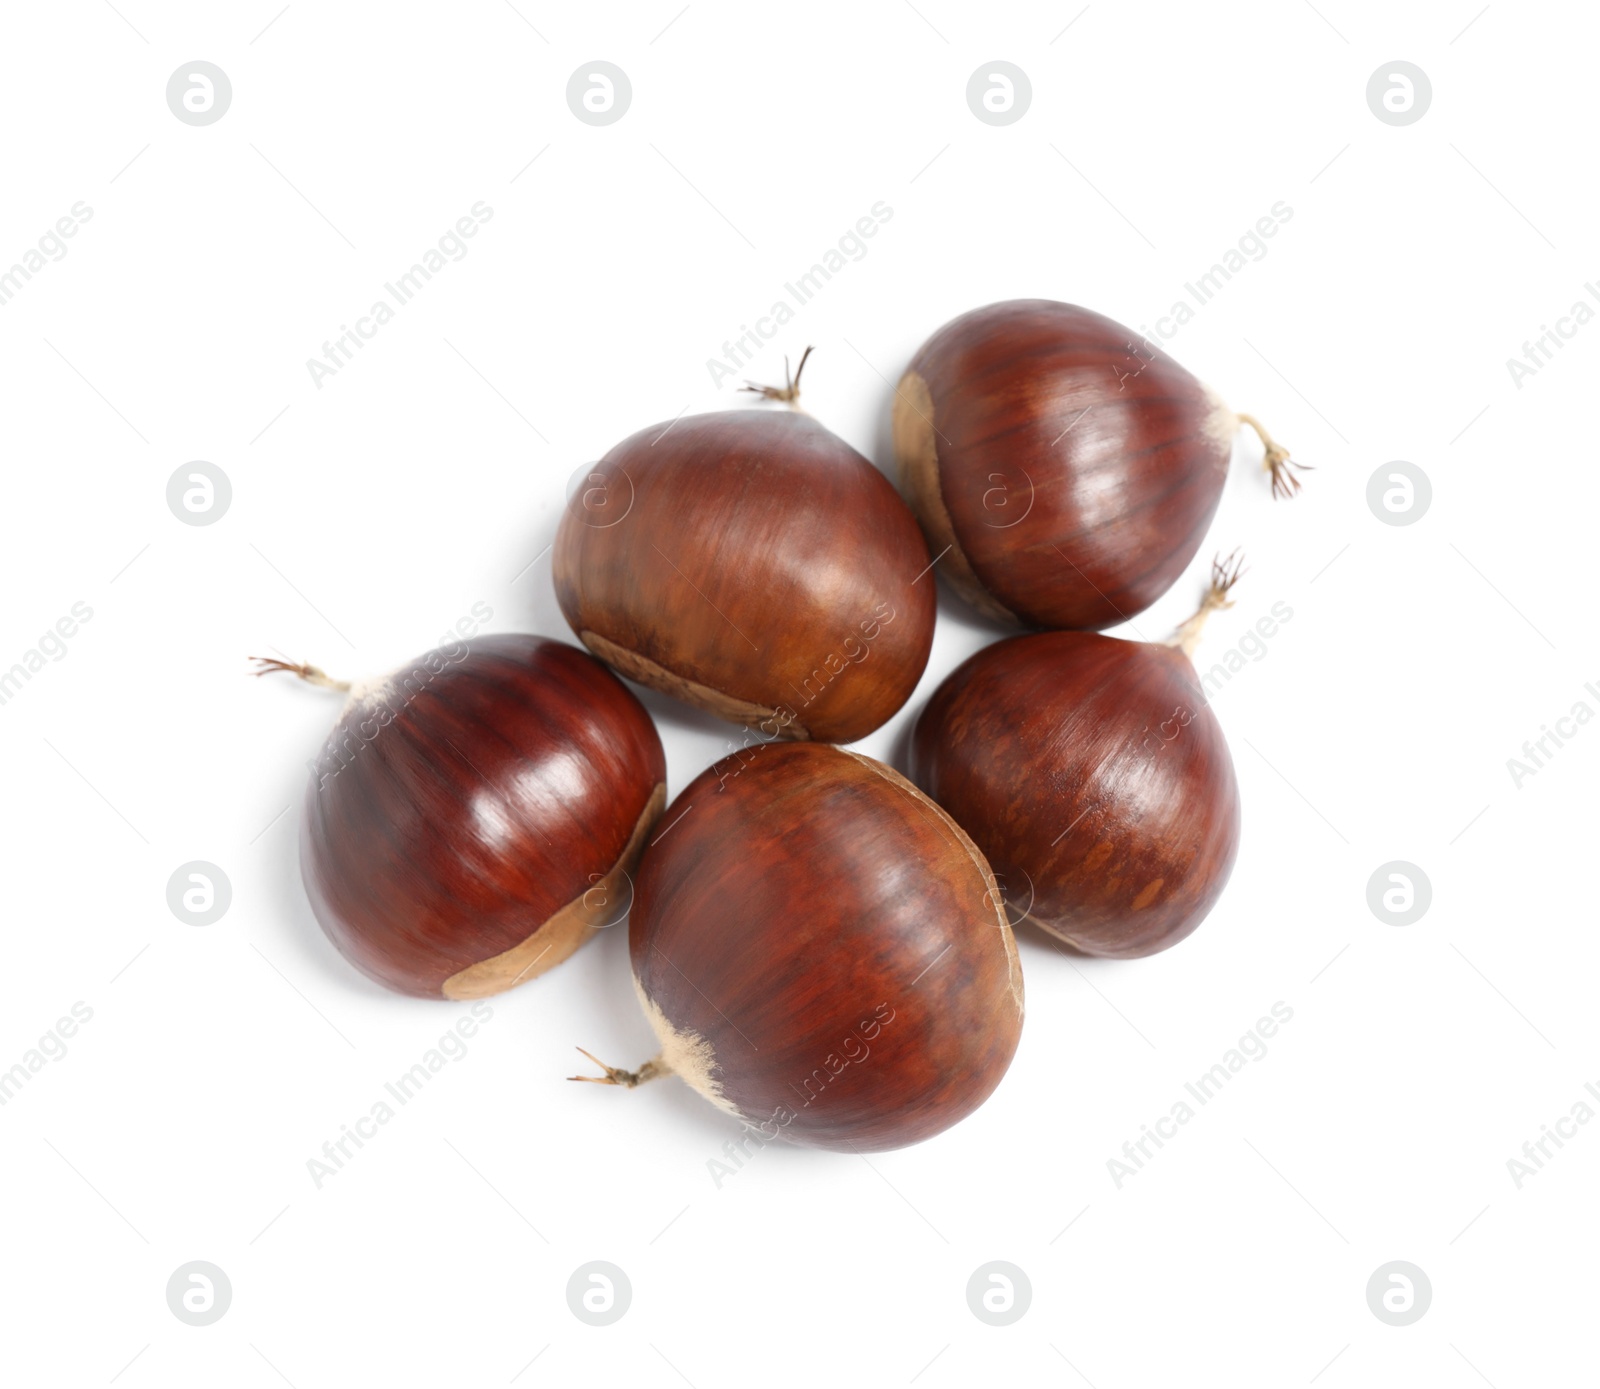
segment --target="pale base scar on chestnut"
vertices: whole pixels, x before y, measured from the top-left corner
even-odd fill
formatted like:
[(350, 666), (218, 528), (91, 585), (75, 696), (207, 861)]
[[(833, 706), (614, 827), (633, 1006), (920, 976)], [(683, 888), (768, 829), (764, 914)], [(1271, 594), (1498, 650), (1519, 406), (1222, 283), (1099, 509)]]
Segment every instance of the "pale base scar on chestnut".
[(632, 680), (697, 707), (729, 722), (759, 728), (765, 733), (768, 727), (773, 727), (773, 738), (794, 741), (810, 740), (809, 730), (782, 711), (740, 699), (686, 678), (588, 629), (578, 632), (581, 641), (598, 658)]
[(623, 879), (632, 875), (642, 854), (645, 839), (666, 804), (666, 784), (657, 783), (615, 865), (596, 883), (549, 918), (518, 945), (472, 965), (447, 978), (441, 987), (445, 997), (456, 1001), (494, 996), (528, 979), (536, 978), (566, 959), (602, 929), (603, 919), (616, 914)]
[(662, 1076), (676, 1075), (714, 1105), (736, 1118), (745, 1119), (743, 1114), (725, 1095), (720, 1081), (714, 1049), (708, 1040), (691, 1029), (676, 1029), (656, 1002), (648, 997), (636, 976), (634, 990), (663, 1050), (633, 1072), (606, 1064), (581, 1047), (577, 1049), (605, 1073), (601, 1076), (571, 1076), (568, 1080), (632, 1088)]
[(1016, 626), (1021, 621), (982, 586), (960, 545), (941, 490), (933, 400), (925, 379), (915, 371), (907, 371), (896, 390), (892, 408), (892, 433), (901, 486), (912, 509), (924, 527), (932, 549), (944, 552), (944, 577), (966, 602), (989, 617)]

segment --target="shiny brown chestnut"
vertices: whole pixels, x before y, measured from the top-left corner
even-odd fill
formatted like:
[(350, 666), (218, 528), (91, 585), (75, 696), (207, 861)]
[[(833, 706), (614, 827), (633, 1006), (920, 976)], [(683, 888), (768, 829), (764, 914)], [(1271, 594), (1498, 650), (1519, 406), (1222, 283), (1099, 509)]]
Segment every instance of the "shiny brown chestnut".
[(603, 665), (572, 646), (528, 635), (481, 636), (432, 651), (378, 682), (352, 687), (312, 667), (259, 659), (262, 671), (287, 670), (313, 683), (349, 692), (344, 711), (311, 769), (299, 842), (302, 876), (315, 916), (336, 947), (362, 972), (402, 994), (457, 999), (486, 997), (544, 973), (626, 912), (630, 874), (665, 800), (665, 757), (655, 726), (635, 696)]
[(975, 1110), (1000, 1083), (1018, 1044), (1024, 1006), (1020, 963), (988, 864), (953, 819), (891, 768), (851, 752), (813, 743), (773, 742), (746, 749), (705, 771), (675, 801), (640, 865), (630, 923), (630, 949), (637, 993), (657, 1035), (662, 1054), (634, 1073), (607, 1066), (598, 1082), (627, 1085), (674, 1072), (709, 1100), (764, 1135), (822, 1148), (863, 1152), (906, 1146), (937, 1134)]
[(1066, 630), (1017, 636), (989, 646), (958, 667), (941, 685), (917, 721), (912, 740), (912, 778), (962, 825), (990, 859), (1013, 919), (1027, 918), (1088, 954), (1124, 958), (1152, 954), (1180, 942), (1200, 924), (1223, 890), (1237, 854), (1241, 815), (1234, 767), (1223, 733), (1200, 687), (1190, 656), (1206, 613), (1224, 606), (1239, 569), (1219, 562), (1203, 606), (1170, 646)]
[(563, 613), (585, 646), (624, 675), (770, 738), (852, 742), (879, 727), (903, 705), (921, 676), (931, 647), (936, 601), (927, 551), (915, 520), (888, 480), (860, 454), (809, 416), (795, 411), (736, 410), (693, 417), (644, 429), (610, 450), (573, 495), (558, 529), (552, 560), (556, 592)]
[(1001, 302), (962, 315), (938, 330), (916, 354), (898, 386), (893, 407), (893, 437), (902, 486), (950, 585), (976, 608), (994, 618), (1033, 627), (1098, 630), (1134, 617), (1167, 590), (1194, 557), (1218, 505), (1235, 434), (1243, 422), (1261, 434), (1275, 495), (1291, 495), (1300, 485), (1286, 451), (1250, 416), (1235, 414), (1217, 395), (1144, 337), (1088, 309), (1044, 299)]

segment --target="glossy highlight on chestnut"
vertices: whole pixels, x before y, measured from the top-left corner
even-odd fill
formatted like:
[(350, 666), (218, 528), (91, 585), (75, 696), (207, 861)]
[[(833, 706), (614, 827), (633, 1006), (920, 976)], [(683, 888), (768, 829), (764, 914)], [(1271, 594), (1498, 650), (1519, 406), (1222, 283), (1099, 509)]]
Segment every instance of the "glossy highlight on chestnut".
[(547, 971), (626, 912), (633, 867), (665, 800), (665, 758), (655, 727), (638, 699), (603, 665), (570, 645), (526, 635), (494, 635), (434, 650), (381, 681), (353, 688), (312, 667), (261, 660), (262, 671), (283, 670), (349, 695), (338, 722), (312, 767), (299, 841), (302, 875), (315, 916), (337, 948), (363, 973), (401, 993), (461, 999), (492, 995)]

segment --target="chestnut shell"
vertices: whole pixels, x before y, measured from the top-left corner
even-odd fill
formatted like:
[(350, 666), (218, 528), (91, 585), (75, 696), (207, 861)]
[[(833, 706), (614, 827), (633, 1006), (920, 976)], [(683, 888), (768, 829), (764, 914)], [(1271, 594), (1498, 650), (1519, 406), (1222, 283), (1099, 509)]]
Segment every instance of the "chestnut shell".
[(1188, 658), (1176, 648), (1088, 633), (1052, 632), (1013, 637), (981, 650), (946, 678), (918, 719), (912, 738), (912, 778), (951, 813), (989, 858), (1010, 908), (1088, 954), (1125, 957), (1147, 955), (1176, 944), (1196, 928), (1224, 889), (1237, 853), (1241, 823), (1237, 782), (1227, 743)]
[(1142, 336), (1090, 310), (1044, 299), (1001, 302), (962, 315), (938, 330), (915, 355), (897, 390), (893, 415), (895, 449), (903, 487), (935, 553), (948, 550), (940, 568), (953, 588), (992, 617), (1034, 627), (1097, 630), (1125, 621), (1153, 603), (1181, 575), (1201, 544), (1220, 499), (1238, 419), (1212, 391)]
[(573, 646), (528, 635), (493, 635), (427, 654), (369, 690), (353, 692), (311, 775), (301, 830), (301, 871), (315, 915), (335, 946), (361, 971), (398, 992), (429, 997), (481, 997), (544, 972), (625, 911), (628, 872), (665, 800), (665, 756), (654, 726), (638, 699), (605, 667)]
[(852, 742), (879, 727), (903, 705), (922, 674), (931, 646), (937, 598), (927, 551), (915, 521), (891, 483), (855, 450), (807, 415), (791, 411), (736, 410), (693, 417), (643, 430), (610, 450), (574, 495), (559, 526), (552, 565), (562, 613), (588, 648), (628, 677), (694, 704), (766, 737)]
[(850, 1151), (889, 1149), (929, 1138), (974, 1111), (999, 1083), (1017, 1047), (1022, 1019), (1021, 967), (986, 862), (952, 819), (891, 768), (854, 753), (811, 743), (770, 743), (708, 768), (669, 808), (639, 868), (630, 927), (630, 951), (638, 991), (672, 1069), (722, 1108), (799, 1144)]

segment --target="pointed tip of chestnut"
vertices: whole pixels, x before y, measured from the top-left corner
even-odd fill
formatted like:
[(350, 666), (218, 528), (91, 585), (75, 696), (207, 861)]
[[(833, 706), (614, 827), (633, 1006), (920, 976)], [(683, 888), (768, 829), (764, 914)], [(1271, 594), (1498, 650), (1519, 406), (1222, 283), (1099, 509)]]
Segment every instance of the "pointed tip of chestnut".
[(400, 993), (453, 999), (484, 998), (544, 973), (625, 913), (634, 865), (665, 800), (665, 758), (655, 727), (634, 695), (595, 659), (570, 646), (529, 635), (484, 636), (422, 656), (385, 679), (355, 690), (312, 768), (301, 834), (301, 872), (315, 915), (335, 946), (362, 972)]

